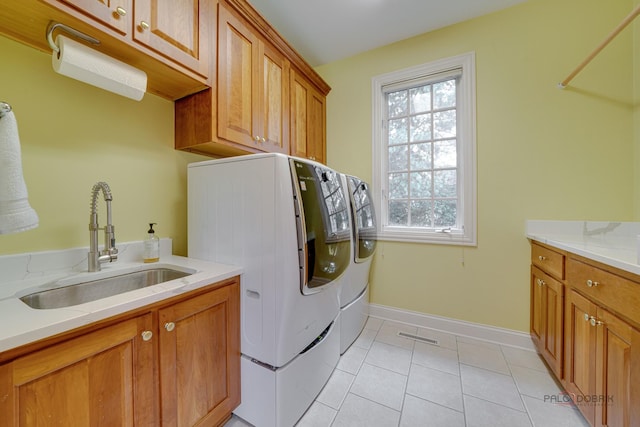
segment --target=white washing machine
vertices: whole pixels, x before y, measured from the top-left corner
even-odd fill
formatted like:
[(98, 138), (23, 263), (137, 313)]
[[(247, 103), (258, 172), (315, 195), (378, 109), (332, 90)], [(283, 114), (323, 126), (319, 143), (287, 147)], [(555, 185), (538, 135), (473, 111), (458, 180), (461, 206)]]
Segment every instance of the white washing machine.
[(283, 427), (294, 425), (318, 395), (339, 360), (340, 340), (338, 284), (351, 259), (350, 228), (347, 197), (339, 174), (322, 164), (278, 154), (260, 154), (194, 163), (188, 167), (188, 250), (191, 257), (242, 266), (241, 287), (241, 351), (242, 403), (233, 413), (256, 426)]
[(342, 279), (339, 296), (340, 304), (340, 321), (341, 325), (340, 342), (340, 353), (343, 354), (357, 338), (362, 331), (367, 320), (369, 312), (369, 275), (372, 258), (376, 247), (376, 227), (374, 206), (367, 183), (354, 176), (342, 175), (343, 185), (348, 189), (350, 202), (350, 216), (352, 224), (352, 257), (347, 271)]

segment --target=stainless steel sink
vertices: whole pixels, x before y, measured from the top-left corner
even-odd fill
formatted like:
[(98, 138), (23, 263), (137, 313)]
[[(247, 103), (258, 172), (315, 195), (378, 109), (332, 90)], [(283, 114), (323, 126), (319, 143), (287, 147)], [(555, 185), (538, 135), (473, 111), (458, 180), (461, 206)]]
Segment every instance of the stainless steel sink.
[(168, 268), (155, 268), (127, 273), (100, 279), (92, 280), (48, 290), (41, 291), (24, 296), (19, 299), (31, 307), (37, 309), (50, 309), (68, 307), (100, 299), (176, 279), (190, 275), (190, 273)]

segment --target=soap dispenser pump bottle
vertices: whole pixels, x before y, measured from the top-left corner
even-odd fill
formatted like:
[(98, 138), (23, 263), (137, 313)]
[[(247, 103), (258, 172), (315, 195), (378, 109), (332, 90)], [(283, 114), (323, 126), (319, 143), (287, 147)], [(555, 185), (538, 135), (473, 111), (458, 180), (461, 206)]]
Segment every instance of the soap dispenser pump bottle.
[(148, 237), (144, 242), (144, 248), (143, 259), (144, 263), (150, 263), (159, 261), (159, 238), (155, 235), (155, 231), (152, 227), (157, 223), (149, 223)]

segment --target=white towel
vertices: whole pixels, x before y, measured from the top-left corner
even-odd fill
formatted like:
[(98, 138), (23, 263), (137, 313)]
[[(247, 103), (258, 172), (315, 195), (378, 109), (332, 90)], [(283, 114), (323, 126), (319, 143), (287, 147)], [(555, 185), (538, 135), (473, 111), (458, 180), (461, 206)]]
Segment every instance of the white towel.
[(0, 234), (9, 234), (28, 230), (38, 226), (38, 215), (31, 207), (28, 201), (28, 195), (22, 171), (21, 151), (17, 124), (14, 113), (10, 111), (0, 118)]

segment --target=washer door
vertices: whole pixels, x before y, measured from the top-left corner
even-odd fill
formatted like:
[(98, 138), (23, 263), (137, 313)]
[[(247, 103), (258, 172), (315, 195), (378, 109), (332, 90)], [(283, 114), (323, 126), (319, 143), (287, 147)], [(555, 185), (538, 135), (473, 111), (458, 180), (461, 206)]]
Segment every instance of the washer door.
[(337, 278), (346, 270), (350, 260), (350, 243), (351, 227), (349, 222), (348, 205), (339, 175), (335, 171), (317, 164), (304, 162), (299, 159), (290, 159), (290, 167), (292, 174), (298, 231), (298, 244), (300, 268), (301, 290), (302, 294), (311, 294), (317, 292)]
[(348, 184), (354, 224), (353, 225), (356, 244), (354, 258), (357, 263), (362, 262), (372, 256), (375, 251), (376, 245), (376, 224), (374, 207), (370, 193), (368, 184), (356, 177), (352, 176), (347, 176), (347, 182)]

